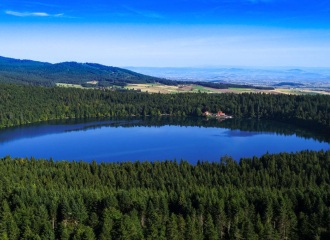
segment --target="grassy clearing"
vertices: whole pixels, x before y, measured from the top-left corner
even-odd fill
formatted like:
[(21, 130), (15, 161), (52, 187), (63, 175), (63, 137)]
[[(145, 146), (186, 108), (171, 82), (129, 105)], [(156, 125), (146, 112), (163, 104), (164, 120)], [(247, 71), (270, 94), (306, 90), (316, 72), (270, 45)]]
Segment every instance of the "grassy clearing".
[(210, 92), (212, 91), (201, 86), (196, 85), (198, 86), (194, 86), (191, 88), (204, 92)]
[(99, 81), (97, 81), (90, 81), (85, 83), (92, 84), (96, 85), (98, 82)]
[(302, 92), (301, 94), (308, 95), (317, 95), (321, 94), (324, 95), (321, 93), (307, 92), (305, 92), (307, 93)]
[(153, 86), (160, 86), (163, 84), (155, 83), (147, 83), (142, 85)]
[(329, 95), (329, 93), (324, 91), (319, 91), (307, 90), (303, 89), (305, 90), (295, 89), (276, 89), (275, 91), (279, 93), (286, 94), (303, 95), (316, 95), (320, 94), (325, 95)]
[(242, 88), (230, 88), (228, 89), (240, 92), (249, 92), (254, 91), (254, 89)]
[(142, 92), (156, 93), (161, 92), (159, 93), (172, 94), (183, 93), (194, 92), (198, 92), (198, 90), (202, 91), (203, 92), (212, 92), (212, 91), (207, 89), (200, 86), (191, 85), (185, 86), (171, 86), (159, 84), (129, 84), (127, 87), (127, 89), (141, 89)]
[(296, 91), (295, 90), (285, 89), (276, 89), (281, 92), (291, 93), (295, 93)]
[(70, 84), (60, 83), (56, 83), (56, 86), (62, 87), (66, 87), (81, 88), (85, 88), (81, 86), (82, 85), (74, 84)]
[[(222, 93), (234, 93), (238, 94), (246, 92), (250, 92), (254, 93), (261, 92), (271, 94), (283, 94), (306, 95), (314, 95), (323, 94), (330, 95), (330, 92), (320, 91), (316, 91), (305, 89), (277, 89), (269, 91), (267, 90), (260, 90), (244, 88), (215, 89), (201, 86), (193, 84), (189, 85), (170, 86), (157, 83), (151, 83), (147, 84), (129, 84), (124, 88), (129, 89), (135, 89), (135, 90), (139, 89), (143, 92), (154, 93), (170, 94), (187, 93), (195, 93), (200, 92), (221, 94)], [(56, 83), (56, 86), (63, 87), (69, 87), (86, 89), (80, 85), (76, 84)], [(95, 83), (95, 81), (89, 83)]]
[(172, 90), (170, 86), (164, 87), (166, 85), (154, 84), (130, 84), (125, 88), (130, 89), (141, 89), (142, 92), (156, 93), (160, 92), (161, 93), (171, 93), (170, 89), (171, 90)]
[(158, 83), (156, 84), (130, 84), (125, 88), (130, 89), (141, 89), (142, 92), (155, 93), (173, 94), (182, 93), (195, 93), (201, 91), (199, 92), (212, 93), (216, 93), (218, 94), (231, 92), (232, 93), (253, 92), (255, 92), (255, 89), (243, 89), (239, 88), (225, 89), (215, 89), (207, 87), (205, 87), (193, 84), (189, 85), (170, 86), (164, 85)]

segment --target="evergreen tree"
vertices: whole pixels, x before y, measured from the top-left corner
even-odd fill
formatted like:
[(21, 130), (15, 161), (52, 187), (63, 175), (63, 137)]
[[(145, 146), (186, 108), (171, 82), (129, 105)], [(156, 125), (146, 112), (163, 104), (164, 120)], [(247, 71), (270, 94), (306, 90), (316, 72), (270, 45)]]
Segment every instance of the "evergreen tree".
[(205, 223), (203, 229), (204, 227), (204, 239), (207, 240), (215, 240), (219, 239), (219, 237), (214, 227), (213, 220), (211, 214), (208, 214), (206, 217)]
[(167, 239), (179, 240), (179, 233), (177, 219), (176, 215), (173, 213), (172, 213), (166, 227), (166, 235)]

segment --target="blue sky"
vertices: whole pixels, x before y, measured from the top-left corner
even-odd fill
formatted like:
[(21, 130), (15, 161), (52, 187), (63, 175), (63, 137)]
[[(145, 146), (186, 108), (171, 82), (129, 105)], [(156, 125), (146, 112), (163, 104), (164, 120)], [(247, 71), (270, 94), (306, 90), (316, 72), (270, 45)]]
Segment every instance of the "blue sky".
[(57, 0), (39, 1), (1, 0), (0, 5), (0, 55), (4, 56), (52, 62), (70, 61), (93, 62), (116, 66), (144, 66), (167, 67), (202, 66), (285, 66), (318, 67), (330, 67), (330, 0), (321, 1), (267, 0), (159, 0), (134, 0), (111, 1), (93, 0)]

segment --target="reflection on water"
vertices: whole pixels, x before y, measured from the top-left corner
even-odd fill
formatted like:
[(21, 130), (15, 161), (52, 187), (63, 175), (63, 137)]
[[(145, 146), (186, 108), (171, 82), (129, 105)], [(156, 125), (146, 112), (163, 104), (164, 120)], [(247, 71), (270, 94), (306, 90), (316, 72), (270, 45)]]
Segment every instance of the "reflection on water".
[(117, 120), (119, 121), (113, 120), (107, 120), (99, 121), (99, 119), (68, 119), (66, 120), (58, 120), (39, 123), (34, 123), (27, 125), (12, 127), (8, 128), (0, 129), (0, 143), (9, 142), (7, 141), (16, 140), (22, 138), (29, 138), (39, 136), (59, 133), (68, 131), (72, 131), (77, 130), (77, 131), (92, 128), (106, 126), (122, 126), (126, 124), (132, 124), (137, 123), (142, 120), (123, 120), (125, 121)]
[(227, 154), (235, 158), (259, 156), (267, 152), (296, 151), (307, 149), (319, 150), (324, 149), (329, 149), (329, 139), (326, 135), (290, 125), (271, 121), (240, 119), (231, 119), (219, 122), (215, 119), (158, 117), (156, 118), (148, 117), (146, 118), (76, 119), (60, 120), (9, 128), (0, 130), (0, 157), (7, 155), (14, 157), (33, 156), (37, 158), (47, 158), (52, 157), (57, 160), (66, 159), (107, 161), (164, 160), (178, 158), (186, 159), (193, 163), (200, 159), (218, 161), (220, 157)]
[(262, 134), (262, 132), (249, 132), (237, 130), (229, 130), (225, 132), (225, 136), (230, 137), (250, 137), (260, 134)]

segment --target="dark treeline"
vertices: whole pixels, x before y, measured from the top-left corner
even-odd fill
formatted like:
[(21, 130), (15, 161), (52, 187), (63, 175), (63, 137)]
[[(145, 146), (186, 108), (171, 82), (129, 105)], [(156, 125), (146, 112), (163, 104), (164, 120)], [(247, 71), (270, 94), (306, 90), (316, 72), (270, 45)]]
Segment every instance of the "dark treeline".
[(330, 239), (330, 151), (326, 152), (303, 151), (296, 153), (267, 154), (259, 158), (241, 159), (239, 163), (225, 156), (219, 163), (199, 162), (194, 166), (185, 161), (139, 162), (113, 163), (79, 162), (27, 159), (22, 159), (6, 157), (0, 160), (0, 201), (1, 205), (0, 218), (0, 239), (7, 239), (142, 239), (215, 239), (291, 239), (295, 240), (312, 239)]
[(292, 123), (303, 127), (329, 129), (330, 123), (330, 96), (323, 95), (311, 96), (282, 95), (260, 94), (222, 94), (212, 95), (204, 93), (184, 94), (169, 95), (163, 94), (154, 94), (127, 92), (117, 92), (97, 90), (89, 90), (70, 88), (62, 88), (56, 87), (50, 88), (46, 88), (34, 86), (23, 86), (7, 84), (0, 84), (0, 126), (4, 127), (54, 119), (75, 118), (106, 117), (118, 116), (122, 117), (134, 115), (139, 116), (145, 116), (150, 115), (155, 116), (165, 114), (173, 116), (202, 116), (204, 111), (216, 112), (220, 110), (237, 118), (245, 118), (268, 119)]
[(247, 88), (265, 90), (274, 90), (274, 88), (272, 87), (258, 87), (251, 85), (232, 84), (230, 83), (218, 83), (199, 81), (179, 81), (163, 79), (160, 79), (156, 81), (165, 85), (176, 86), (184, 84), (184, 85), (195, 84), (202, 86), (207, 87), (218, 89), (238, 88)]
[(304, 86), (304, 84), (291, 82), (281, 82), (279, 83), (273, 85), (275, 86)]
[(221, 83), (203, 82), (198, 82), (197, 84), (202, 86), (207, 87), (219, 89), (237, 88), (247, 88), (263, 90), (274, 90), (274, 88), (272, 87), (261, 87), (249, 85), (229, 84), (231, 83)]

